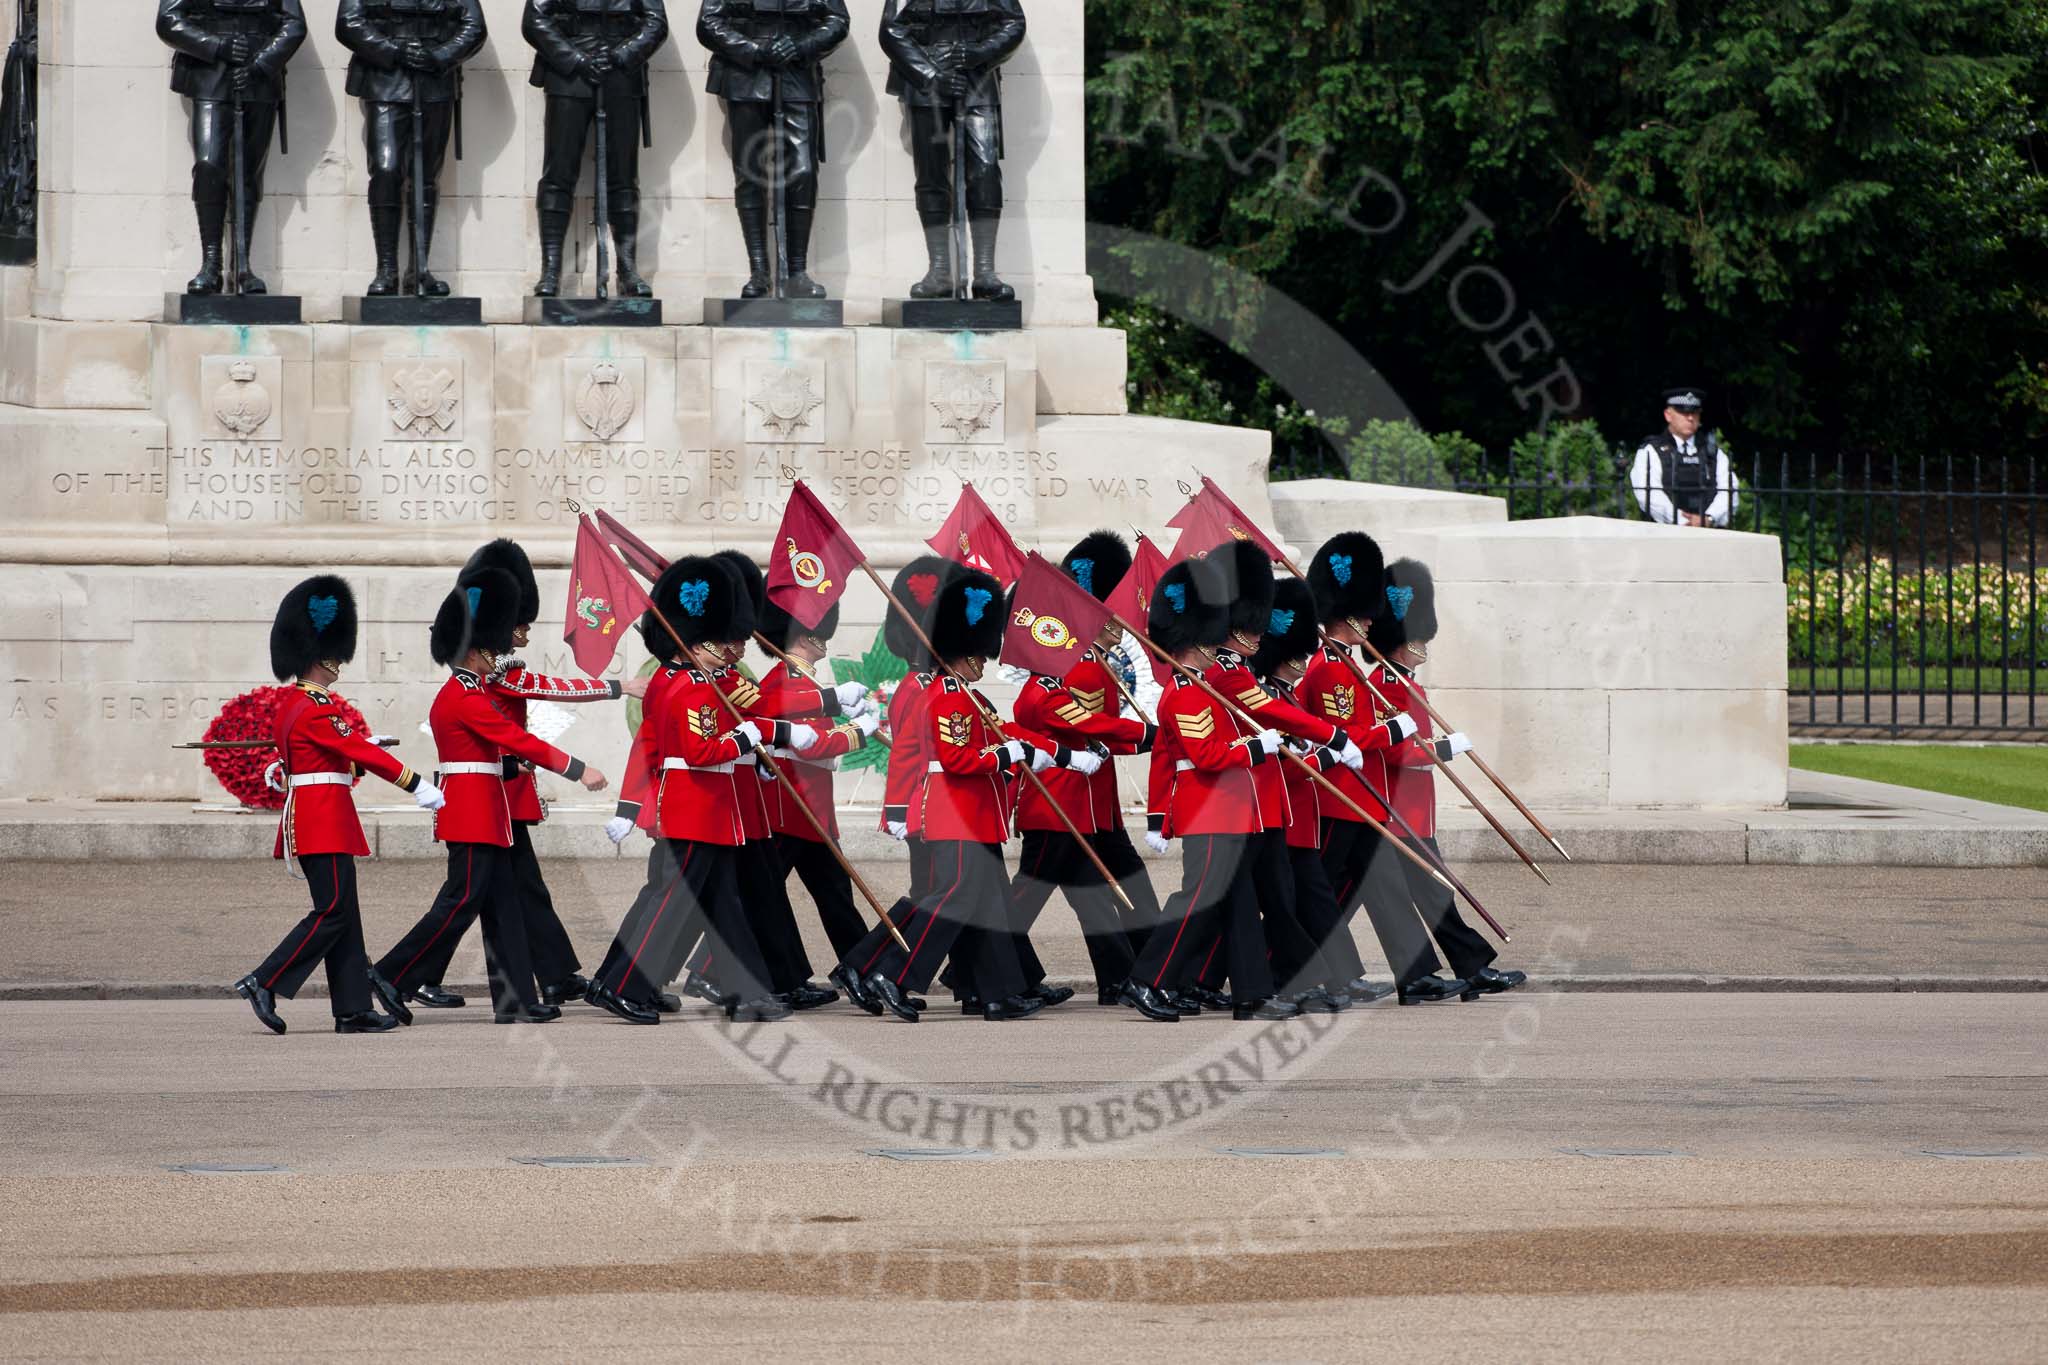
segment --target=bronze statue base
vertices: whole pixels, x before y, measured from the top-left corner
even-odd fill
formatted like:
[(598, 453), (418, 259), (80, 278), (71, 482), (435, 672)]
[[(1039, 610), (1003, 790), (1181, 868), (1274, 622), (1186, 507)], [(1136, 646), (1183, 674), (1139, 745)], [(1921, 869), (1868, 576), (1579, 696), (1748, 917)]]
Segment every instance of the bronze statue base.
[(663, 324), (662, 302), (657, 298), (542, 298), (528, 297), (524, 304), (524, 320), (528, 325), (569, 326), (655, 327)]
[(899, 299), (883, 301), (883, 325), (914, 330), (958, 331), (1012, 331), (1023, 329), (1022, 301), (938, 299), (934, 300)]
[(834, 299), (727, 299), (705, 299), (704, 321), (707, 325), (722, 326), (801, 328), (839, 328), (844, 326), (842, 301)]
[(350, 324), (372, 326), (456, 326), (473, 327), (483, 325), (480, 299), (472, 296), (425, 296), (403, 294), (387, 296), (352, 296), (344, 299), (344, 320)]
[(204, 294), (175, 293), (166, 295), (165, 320), (188, 325), (298, 325), (301, 321), (301, 297), (275, 294)]

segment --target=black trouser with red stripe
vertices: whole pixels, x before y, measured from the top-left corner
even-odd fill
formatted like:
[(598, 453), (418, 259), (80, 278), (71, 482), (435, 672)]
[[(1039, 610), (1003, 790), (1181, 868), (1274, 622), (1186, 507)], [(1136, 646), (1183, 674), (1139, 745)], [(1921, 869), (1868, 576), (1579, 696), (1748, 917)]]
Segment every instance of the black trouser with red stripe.
[(492, 1003), (495, 1013), (509, 1014), (539, 1005), (524, 922), (524, 911), (510, 877), (510, 848), (485, 843), (447, 843), (448, 874), (429, 912), (377, 963), (377, 970), (404, 995), (429, 979), (437, 961), (445, 968), (446, 958), (472, 923), (481, 920)]
[[(602, 986), (638, 1003), (651, 1002), (661, 986), (676, 976), (698, 935), (704, 934), (706, 955), (714, 960), (707, 970), (720, 987), (749, 1001), (767, 994), (767, 974), (756, 939), (741, 904), (737, 869), (740, 847), (681, 840), (668, 841), (665, 880), (659, 892), (638, 898), (618, 931), (594, 978)], [(650, 858), (650, 874), (656, 870), (658, 860)]]
[(1362, 977), (1366, 972), (1332, 886), (1319, 849), (1290, 847), (1287, 854), (1294, 878), (1297, 917), (1304, 931), (1317, 943), (1332, 976), (1318, 985), (1342, 986)]
[[(1283, 990), (1294, 991), (1328, 983), (1333, 973), (1317, 939), (1306, 927), (1299, 916), (1297, 890), (1284, 829), (1272, 829), (1250, 837), (1249, 855), (1253, 864), (1253, 882), (1267, 948), (1270, 974)], [(1206, 988), (1220, 990), (1225, 976), (1225, 958), (1214, 925), (1198, 979)]]
[(854, 950), (868, 930), (854, 902), (852, 881), (824, 843), (794, 835), (779, 834), (774, 841), (785, 868), (797, 875), (812, 897), (837, 959)]
[(882, 973), (911, 993), (927, 990), (942, 961), (952, 954), (956, 973), (965, 972), (959, 989), (988, 1001), (1008, 998), (1026, 987), (1006, 926), (1009, 886), (1002, 845), (933, 840), (929, 845), (932, 888), (906, 916), (891, 912), (911, 950), (907, 954), (878, 926), (882, 941), (878, 951), (866, 952), (872, 934), (845, 962), (863, 975)]
[(1150, 933), (1162, 920), (1163, 912), (1143, 857), (1136, 849), (1128, 832), (1120, 822), (1111, 829), (1090, 834), (1089, 841), (1132, 903), (1130, 911), (1118, 906), (1119, 919), (1134, 956), (1142, 950)]
[[(899, 926), (907, 922), (918, 904), (932, 889), (932, 846), (919, 836), (911, 835), (904, 841), (909, 857), (910, 878), (908, 892), (889, 907), (887, 914), (890, 921)], [(871, 929), (848, 951), (840, 955), (839, 964), (848, 968), (859, 980), (873, 970), (884, 949), (894, 942), (885, 926), (878, 924)]]
[[(1490, 965), (1497, 957), (1497, 950), (1464, 921), (1457, 908), (1454, 893), (1404, 859), (1402, 865), (1413, 902), (1456, 976), (1469, 979), (1472, 974)], [(1421, 843), (1441, 860), (1441, 850), (1432, 836)]]
[(1220, 935), (1220, 953), (1238, 1000), (1267, 999), (1274, 991), (1259, 915), (1253, 836), (1246, 834), (1181, 835), (1184, 871), (1183, 888), (1168, 899), (1162, 923), (1149, 938), (1132, 971), (1132, 982), (1168, 991), (1191, 982), (1202, 966), (1211, 937)]
[(1008, 914), (1012, 947), (1022, 969), (1027, 987), (1042, 984), (1047, 974), (1028, 937), (1032, 927), (1055, 890), (1062, 890), (1081, 925), (1099, 991), (1119, 986), (1129, 977), (1136, 955), (1117, 915), (1118, 903), (1081, 846), (1067, 831), (1025, 830), (1017, 878), (1012, 881)]
[(370, 1010), (369, 968), (358, 899), (354, 856), (347, 854), (309, 854), (298, 857), (312, 900), (312, 910), (289, 932), (254, 974), (261, 985), (282, 998), (292, 999), (317, 966), (325, 965), (333, 1014), (337, 1018)]
[[(809, 980), (813, 972), (786, 890), (787, 868), (773, 839), (754, 839), (735, 849), (734, 872), (738, 902), (743, 907), (763, 964), (768, 990), (779, 995)], [(707, 977), (715, 975), (715, 944), (708, 934), (688, 955), (687, 970)]]
[[(514, 822), (506, 872), (511, 893), (518, 898), (535, 978), (540, 984), (553, 986), (576, 974), (581, 962), (554, 906), (531, 842), (532, 823)], [(460, 943), (452, 938), (436, 944), (421, 964), (421, 982), (442, 985)]]
[(1323, 855), (1343, 922), (1347, 925), (1362, 901), (1398, 986), (1435, 974), (1443, 966), (1415, 910), (1400, 864), (1406, 860), (1384, 846), (1381, 835), (1367, 824), (1330, 818), (1323, 823)]

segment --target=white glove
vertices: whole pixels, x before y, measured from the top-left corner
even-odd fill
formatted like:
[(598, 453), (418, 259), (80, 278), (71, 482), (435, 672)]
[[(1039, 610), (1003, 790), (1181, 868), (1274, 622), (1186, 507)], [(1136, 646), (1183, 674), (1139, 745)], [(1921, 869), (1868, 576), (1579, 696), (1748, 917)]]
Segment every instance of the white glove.
[(1006, 767), (1023, 764), (1033, 751), (1031, 746), (1019, 740), (1009, 740), (997, 747), (996, 754), (1001, 764)]
[(883, 719), (873, 707), (869, 706), (854, 717), (853, 723), (864, 737), (871, 737), (879, 731)]
[(1030, 750), (1031, 771), (1035, 773), (1040, 773), (1056, 766), (1056, 755), (1033, 746)]
[(848, 717), (857, 719), (862, 716), (875, 716), (879, 719), (881, 714), (880, 707), (872, 694), (863, 697), (857, 706), (847, 712)]
[(607, 838), (615, 845), (621, 845), (637, 827), (634, 821), (622, 815), (615, 815), (606, 822), (604, 829)]
[(1169, 840), (1160, 832), (1148, 831), (1145, 836), (1146, 845), (1157, 853), (1164, 854), (1169, 851)]
[(735, 731), (745, 731), (752, 739), (756, 748), (771, 743), (774, 738), (775, 728), (774, 722), (756, 719), (743, 722)]
[(1461, 732), (1454, 732), (1443, 739), (1453, 757), (1472, 751), (1473, 745), (1466, 735)]
[(437, 813), (445, 804), (445, 796), (441, 788), (423, 778), (413, 792), (416, 804), (421, 809)]
[(1089, 750), (1077, 749), (1070, 752), (1068, 766), (1072, 771), (1084, 775), (1093, 775), (1101, 769), (1104, 761), (1100, 756)]
[(374, 746), (381, 747), (395, 745), (397, 741), (393, 736), (374, 734), (369, 737), (368, 742)]
[(1260, 732), (1254, 737), (1254, 742), (1266, 757), (1270, 757), (1277, 753), (1282, 743), (1282, 736), (1276, 730), (1268, 729)]
[(1417, 722), (1405, 712), (1396, 715), (1385, 724), (1395, 744), (1401, 743), (1414, 736), (1418, 730)]
[(890, 837), (900, 842), (907, 841), (908, 833), (907, 823), (899, 821), (891, 821), (886, 824), (886, 830)]
[(820, 737), (817, 729), (809, 725), (801, 723), (789, 723), (789, 738), (787, 747), (793, 752), (800, 753), (815, 744)]
[(867, 699), (867, 689), (864, 684), (850, 681), (839, 684), (834, 690), (842, 711), (850, 714)]
[(1356, 771), (1362, 769), (1364, 758), (1362, 750), (1348, 735), (1340, 735), (1344, 746), (1336, 751), (1340, 763), (1345, 767)]

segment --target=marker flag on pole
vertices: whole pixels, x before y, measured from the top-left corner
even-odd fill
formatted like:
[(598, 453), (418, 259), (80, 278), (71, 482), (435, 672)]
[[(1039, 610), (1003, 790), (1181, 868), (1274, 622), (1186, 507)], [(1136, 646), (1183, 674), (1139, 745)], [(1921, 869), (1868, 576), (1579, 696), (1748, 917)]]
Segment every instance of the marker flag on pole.
[(1006, 590), (1022, 576), (1026, 560), (1007, 530), (971, 484), (964, 484), (959, 500), (938, 534), (926, 542), (936, 554), (969, 567), (986, 571), (999, 580)]
[(817, 627), (847, 590), (850, 576), (867, 558), (836, 519), (800, 479), (795, 482), (772, 552), (766, 582), (766, 597), (806, 628)]
[[(1151, 601), (1159, 580), (1169, 566), (1166, 558), (1151, 539), (1141, 534), (1137, 538), (1132, 567), (1105, 603), (1110, 612), (1141, 632), (1145, 630)], [(1148, 651), (1143, 653), (1150, 663), (1156, 680), (1163, 688), (1173, 676), (1171, 666), (1162, 663)]]
[(1111, 609), (1034, 551), (1028, 555), (1012, 600), (1001, 656), (1003, 662), (1039, 675), (1063, 678), (1093, 644), (1111, 618)]
[(631, 569), (652, 584), (667, 567), (668, 560), (607, 512), (600, 508), (596, 513), (598, 526), (604, 539), (621, 554)]
[(591, 677), (600, 677), (613, 660), (626, 633), (649, 607), (647, 596), (587, 516), (579, 520), (565, 619), (565, 641), (570, 647), (578, 667)]
[(1168, 564), (1180, 562), (1191, 557), (1204, 556), (1219, 545), (1234, 540), (1253, 542), (1276, 562), (1283, 558), (1282, 550), (1216, 485), (1204, 475), (1201, 488), (1167, 524), (1181, 532)]

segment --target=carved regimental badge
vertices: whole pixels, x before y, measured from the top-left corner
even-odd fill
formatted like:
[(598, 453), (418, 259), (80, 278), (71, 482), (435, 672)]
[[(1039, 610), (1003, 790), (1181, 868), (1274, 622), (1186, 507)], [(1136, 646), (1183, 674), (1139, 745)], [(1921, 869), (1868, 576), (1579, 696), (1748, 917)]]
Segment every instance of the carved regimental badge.
[(752, 441), (813, 443), (823, 440), (821, 412), (825, 402), (822, 366), (762, 363), (748, 365), (748, 406), (747, 438)]
[(633, 416), (637, 403), (631, 384), (626, 381), (618, 364), (608, 360), (594, 363), (575, 394), (574, 411), (579, 422), (599, 441), (609, 441), (624, 429)]
[(255, 433), (269, 421), (274, 409), (273, 396), (258, 380), (257, 366), (252, 360), (242, 358), (229, 362), (228, 381), (216, 389), (212, 397), (212, 413), (223, 428), (234, 435), (246, 437)]
[(450, 435), (455, 426), (461, 396), (455, 391), (456, 375), (448, 368), (423, 361), (410, 367), (397, 367), (390, 376), (390, 390), (386, 398), (395, 430), (400, 434), (428, 440)]
[(927, 439), (968, 444), (999, 444), (1003, 438), (1001, 415), (1004, 404), (1004, 368), (999, 364), (933, 363), (927, 366), (927, 398), (935, 419), (928, 424)]

